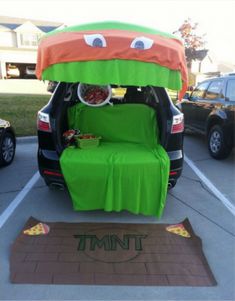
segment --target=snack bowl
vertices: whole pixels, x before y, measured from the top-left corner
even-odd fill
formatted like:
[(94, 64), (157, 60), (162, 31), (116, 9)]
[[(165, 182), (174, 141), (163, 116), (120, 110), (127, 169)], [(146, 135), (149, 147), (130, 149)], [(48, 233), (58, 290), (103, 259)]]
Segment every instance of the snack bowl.
[(101, 137), (96, 136), (92, 134), (82, 134), (78, 135), (74, 135), (77, 147), (83, 149), (87, 149), (94, 148), (99, 146)]
[(98, 107), (103, 106), (107, 104), (112, 104), (109, 102), (112, 95), (112, 90), (110, 85), (93, 85), (81, 83), (78, 85), (77, 92), (78, 96), (81, 102), (89, 106)]

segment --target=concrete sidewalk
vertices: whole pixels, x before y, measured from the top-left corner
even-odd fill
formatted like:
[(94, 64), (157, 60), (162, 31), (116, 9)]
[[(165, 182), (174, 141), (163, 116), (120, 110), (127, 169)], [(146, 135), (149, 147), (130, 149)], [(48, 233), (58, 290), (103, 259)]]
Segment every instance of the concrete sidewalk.
[(4, 80), (0, 80), (0, 93), (5, 94), (27, 94), (46, 95), (50, 95), (49, 91), (48, 93), (47, 91), (47, 87), (48, 81), (43, 82), (36, 79), (8, 79)]

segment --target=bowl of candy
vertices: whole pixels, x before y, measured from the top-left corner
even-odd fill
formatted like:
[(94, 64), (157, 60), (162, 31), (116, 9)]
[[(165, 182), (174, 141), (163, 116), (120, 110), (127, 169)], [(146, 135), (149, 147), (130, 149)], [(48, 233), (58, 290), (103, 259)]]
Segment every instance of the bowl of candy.
[(109, 101), (112, 95), (112, 89), (110, 85), (93, 85), (81, 83), (78, 86), (77, 93), (80, 100), (80, 101), (89, 106), (99, 107), (107, 104), (111, 104)]
[(77, 146), (78, 147), (82, 149), (88, 149), (98, 147), (100, 142), (101, 137), (95, 135), (88, 133), (90, 134), (86, 134), (74, 135)]

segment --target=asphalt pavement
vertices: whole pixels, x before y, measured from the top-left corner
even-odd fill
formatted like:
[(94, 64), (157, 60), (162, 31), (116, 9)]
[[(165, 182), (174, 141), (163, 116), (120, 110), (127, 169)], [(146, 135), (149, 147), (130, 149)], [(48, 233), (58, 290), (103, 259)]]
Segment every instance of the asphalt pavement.
[[(224, 205), (220, 198), (214, 194), (185, 162), (183, 173), (175, 188), (169, 191), (165, 210), (161, 219), (139, 215), (134, 215), (127, 212), (117, 213), (109, 213), (101, 211), (74, 212), (70, 198), (67, 191), (53, 190), (48, 189), (41, 178), (35, 181), (14, 211), (6, 220), (0, 231), (0, 300), (235, 300), (235, 226), (234, 215)], [(216, 287), (171, 287), (123, 286), (56, 285), (37, 285), (11, 284), (9, 280), (9, 264), (10, 246), (27, 220), (30, 216), (50, 222), (55, 221), (78, 222), (156, 223), (178, 223), (188, 217), (196, 233), (202, 239), (203, 249), (213, 273), (218, 283)], [(15, 160), (11, 166), (0, 169), (0, 214), (6, 214), (10, 204), (21, 194), (25, 186), (33, 177), (37, 171), (36, 152), (38, 148), (34, 140), (18, 144)], [(218, 161), (211, 159), (207, 151), (203, 138), (196, 135), (185, 135), (185, 152), (187, 156), (227, 199), (234, 204), (235, 200), (235, 189), (233, 185), (235, 172), (234, 167), (234, 152), (225, 161)]]

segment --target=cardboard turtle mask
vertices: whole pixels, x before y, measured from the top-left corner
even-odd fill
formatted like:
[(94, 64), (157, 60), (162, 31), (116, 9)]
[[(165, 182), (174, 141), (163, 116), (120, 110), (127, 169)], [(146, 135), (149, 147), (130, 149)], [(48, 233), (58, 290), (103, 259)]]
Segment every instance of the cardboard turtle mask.
[(180, 90), (181, 97), (187, 89), (187, 70), (184, 52), (184, 48), (181, 41), (173, 35), (165, 33), (152, 29), (136, 25), (116, 22), (101, 22), (69, 27), (60, 30), (56, 30), (44, 36), (39, 46), (36, 72), (38, 79), (68, 82), (81, 82), (92, 84), (104, 85), (109, 84), (124, 85), (145, 86), (150, 85), (164, 87), (176, 90)]

